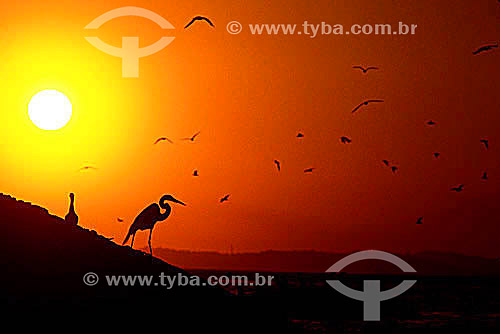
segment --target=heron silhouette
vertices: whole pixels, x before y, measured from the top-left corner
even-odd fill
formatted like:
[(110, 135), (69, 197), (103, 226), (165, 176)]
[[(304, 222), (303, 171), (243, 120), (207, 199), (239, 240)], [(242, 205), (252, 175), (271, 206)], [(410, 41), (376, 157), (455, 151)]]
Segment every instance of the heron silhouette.
[[(132, 225), (130, 226), (129, 231), (125, 239), (122, 244), (124, 246), (132, 235), (131, 247), (133, 248), (133, 244), (136, 232), (139, 230), (145, 230), (149, 229), (150, 231), (148, 242), (151, 256), (152, 252), (151, 241), (152, 231), (154, 227), (157, 222), (166, 220), (169, 216), (172, 209), (166, 201), (169, 201), (180, 204), (185, 206), (186, 204), (176, 199), (170, 195), (165, 195), (160, 198), (159, 205), (157, 203), (153, 203), (143, 210), (135, 219)], [(162, 214), (160, 208), (164, 209), (166, 211)]]
[(73, 193), (71, 193), (69, 194), (70, 200), (70, 205), (69, 210), (65, 218), (66, 223), (68, 223), (72, 225), (77, 225), (78, 223), (78, 217), (75, 211), (74, 206), (75, 197)]

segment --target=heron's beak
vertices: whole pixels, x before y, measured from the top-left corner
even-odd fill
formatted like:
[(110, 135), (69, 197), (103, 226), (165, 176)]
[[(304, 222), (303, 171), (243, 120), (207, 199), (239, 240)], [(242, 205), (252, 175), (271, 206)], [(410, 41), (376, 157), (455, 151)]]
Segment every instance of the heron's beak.
[(186, 206), (186, 204), (174, 198), (171, 200), (176, 203), (180, 204), (184, 206)]

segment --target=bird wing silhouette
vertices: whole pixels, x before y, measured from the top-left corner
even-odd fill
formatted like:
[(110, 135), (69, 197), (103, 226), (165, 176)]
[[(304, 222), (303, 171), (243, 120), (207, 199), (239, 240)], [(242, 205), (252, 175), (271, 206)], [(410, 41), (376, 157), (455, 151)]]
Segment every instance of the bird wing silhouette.
[(363, 71), (365, 71), (365, 69), (361, 66), (354, 66), (351, 68), (355, 69), (359, 69)]
[(379, 68), (377, 67), (369, 67), (365, 70), (369, 71), (367, 70), (376, 70)]
[(194, 18), (183, 28), (185, 29), (189, 27), (191, 25), (196, 21), (196, 18)]
[(202, 17), (199, 19), (205, 20), (210, 26), (214, 27), (213, 23), (207, 18), (206, 17)]
[(361, 106), (365, 103), (363, 102), (361, 103), (357, 106), (353, 109), (355, 110), (352, 110), (352, 113), (356, 112), (360, 107), (361, 109)]
[(193, 140), (202, 132), (200, 131), (198, 132), (190, 138)]

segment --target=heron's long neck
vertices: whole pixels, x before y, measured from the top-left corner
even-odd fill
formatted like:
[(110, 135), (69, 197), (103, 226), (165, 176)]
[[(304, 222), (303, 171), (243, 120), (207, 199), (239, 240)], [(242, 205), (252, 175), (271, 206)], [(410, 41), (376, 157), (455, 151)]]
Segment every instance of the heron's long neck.
[(74, 212), (74, 198), (70, 198), (70, 206), (69, 210), (70, 212)]
[(160, 215), (159, 220), (164, 220), (170, 215), (171, 211), (171, 207), (168, 203), (164, 202), (160, 205), (164, 210), (165, 208), (165, 212)]

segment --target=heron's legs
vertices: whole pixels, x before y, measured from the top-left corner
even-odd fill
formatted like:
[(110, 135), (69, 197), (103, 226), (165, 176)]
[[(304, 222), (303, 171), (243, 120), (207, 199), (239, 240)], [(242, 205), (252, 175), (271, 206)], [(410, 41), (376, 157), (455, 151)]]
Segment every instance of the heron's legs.
[(153, 255), (152, 252), (151, 242), (152, 230), (153, 230), (151, 227), (150, 231), (148, 243), (150, 251), (151, 256)]
[(133, 248), (134, 238), (135, 238), (135, 234), (134, 232), (131, 243), (131, 248)]

